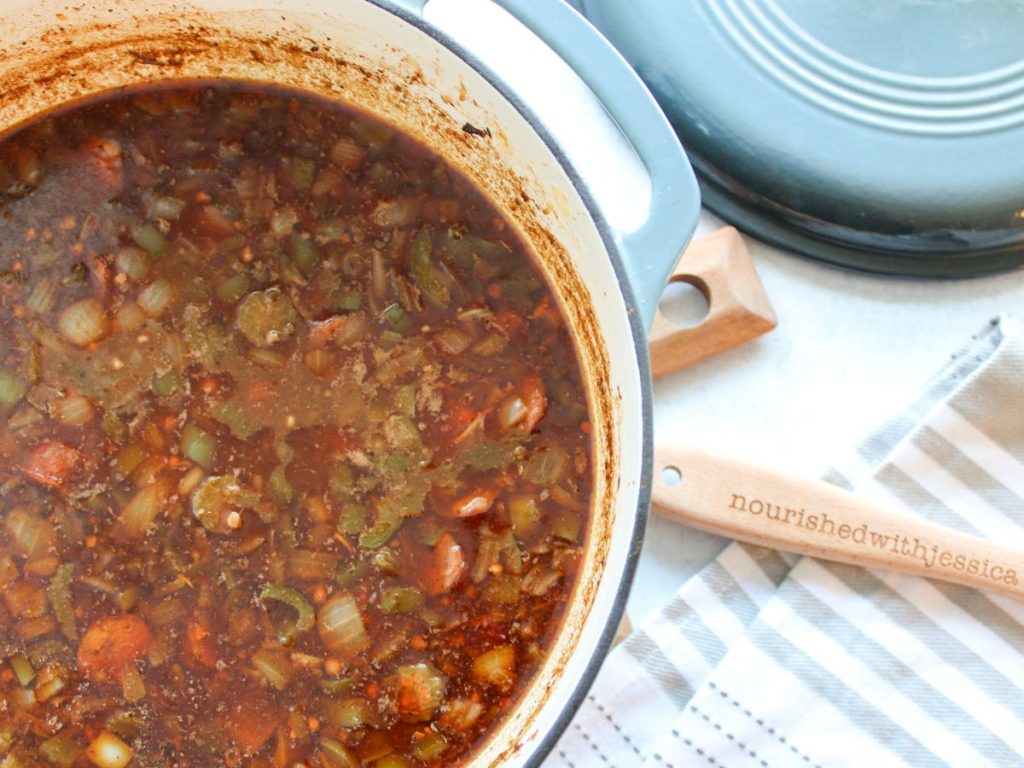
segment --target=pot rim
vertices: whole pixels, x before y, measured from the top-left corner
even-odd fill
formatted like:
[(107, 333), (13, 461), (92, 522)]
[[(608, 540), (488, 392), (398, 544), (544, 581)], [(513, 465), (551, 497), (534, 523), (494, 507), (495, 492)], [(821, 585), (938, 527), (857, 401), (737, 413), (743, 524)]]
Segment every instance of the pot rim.
[(622, 252), (604, 215), (584, 180), (559, 144), (544, 126), (532, 109), (500, 75), (457, 41), (421, 16), (409, 10), (398, 0), (365, 0), (371, 4), (410, 24), (449, 50), (476, 71), (515, 109), (542, 141), (569, 179), (595, 225), (618, 281), (626, 307), (640, 381), (641, 415), (643, 420), (641, 465), (636, 513), (628, 552), (608, 618), (593, 654), (575, 688), (550, 730), (544, 735), (525, 763), (526, 768), (538, 768), (567, 728), (590, 690), (610, 649), (623, 616), (643, 544), (650, 508), (653, 461), (653, 391), (645, 330), (642, 325), (635, 294), (627, 275)]

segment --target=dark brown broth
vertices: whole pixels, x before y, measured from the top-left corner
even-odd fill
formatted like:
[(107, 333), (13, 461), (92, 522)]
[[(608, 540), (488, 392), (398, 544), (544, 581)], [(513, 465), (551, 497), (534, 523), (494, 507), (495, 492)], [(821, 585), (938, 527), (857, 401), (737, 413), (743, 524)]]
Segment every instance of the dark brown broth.
[(578, 364), (558, 304), (512, 227), (483, 195), (424, 146), (360, 112), (276, 87), (240, 83), (168, 84), (99, 98), (39, 119), (0, 141), (0, 653), (0, 753), (21, 765), (213, 766), (453, 765), (468, 754), (512, 705), (540, 662), (573, 582), (585, 531), (591, 484), (589, 424)]

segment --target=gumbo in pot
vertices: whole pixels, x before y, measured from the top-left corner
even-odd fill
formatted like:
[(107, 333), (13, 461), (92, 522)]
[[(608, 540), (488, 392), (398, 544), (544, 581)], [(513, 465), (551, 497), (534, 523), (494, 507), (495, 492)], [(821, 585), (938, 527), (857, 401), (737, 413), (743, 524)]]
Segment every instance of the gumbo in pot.
[(511, 706), (540, 661), (572, 585), (585, 533), (591, 485), (588, 410), (574, 348), (557, 301), (512, 226), (475, 187), (413, 139), (353, 109), (267, 84), (195, 82), (154, 85), (105, 95), (40, 117), (0, 139), (0, 654), (0, 762), (5, 768), (89, 766), (451, 766), (466, 756)]

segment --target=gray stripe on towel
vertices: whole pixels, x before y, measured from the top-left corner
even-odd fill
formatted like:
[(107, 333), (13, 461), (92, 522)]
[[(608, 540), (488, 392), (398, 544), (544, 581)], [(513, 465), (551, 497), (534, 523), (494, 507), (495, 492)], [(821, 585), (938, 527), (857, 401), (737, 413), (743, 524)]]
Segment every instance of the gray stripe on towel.
[(989, 506), (1000, 511), (1018, 523), (1024, 522), (1024, 499), (1005, 486), (946, 439), (929, 427), (925, 427), (915, 436), (915, 444), (976, 494), (987, 502)]
[(749, 626), (757, 616), (759, 608), (742, 587), (725, 568), (720, 562), (716, 560), (704, 568), (698, 576), (718, 597), (725, 606), (737, 616), (744, 626)]
[(895, 725), (892, 720), (842, 681), (831, 671), (816, 662), (765, 622), (757, 622), (751, 632), (751, 640), (764, 652), (802, 681), (805, 686), (827, 700), (852, 723), (868, 734), (907, 764), (916, 768), (948, 768), (948, 763), (931, 752), (909, 733)]
[(980, 535), (979, 531), (962, 517), (945, 505), (910, 476), (890, 463), (883, 467), (876, 475), (877, 482), (891, 491), (909, 508), (932, 521), (949, 528), (976, 535)]
[(773, 583), (776, 587), (780, 585), (792, 569), (795, 563), (799, 561), (799, 557), (794, 555), (787, 555), (773, 549), (745, 543), (739, 544), (747, 555), (758, 567), (769, 581)]
[(896, 681), (901, 692), (934, 720), (980, 753), (992, 758), (999, 765), (1007, 765), (1009, 761), (1018, 757), (1017, 753), (993, 732), (964, 709), (928, 683), (887, 649), (868, 636), (797, 582), (790, 580), (779, 595), (795, 612), (845, 648), (850, 655), (860, 659), (867, 666), (885, 680)]
[(696, 610), (681, 596), (677, 595), (663, 609), (664, 616), (676, 626), (712, 667), (716, 666), (725, 655), (727, 648), (725, 644), (704, 622)]
[[(963, 671), (986, 693), (1024, 721), (1024, 697), (1006, 696), (1007, 691), (1014, 690), (1016, 684), (1003, 675), (997, 668), (962, 643), (959, 639), (929, 617), (915, 605), (902, 597), (870, 572), (856, 567), (827, 563), (826, 568), (854, 592), (869, 600), (895, 623), (911, 632), (926, 646), (951, 666)], [(1006, 634), (994, 629), (1024, 653), (1024, 640), (1021, 625), (990, 603), (992, 609), (1001, 613), (1009, 625)], [(970, 594), (972, 603), (977, 603), (980, 596), (973, 590), (957, 589)], [(988, 614), (983, 622), (991, 629)]]
[(623, 650), (650, 672), (651, 676), (672, 702), (681, 710), (692, 699), (694, 691), (690, 684), (671, 663), (650, 637), (642, 631), (636, 631), (625, 640), (622, 645)]

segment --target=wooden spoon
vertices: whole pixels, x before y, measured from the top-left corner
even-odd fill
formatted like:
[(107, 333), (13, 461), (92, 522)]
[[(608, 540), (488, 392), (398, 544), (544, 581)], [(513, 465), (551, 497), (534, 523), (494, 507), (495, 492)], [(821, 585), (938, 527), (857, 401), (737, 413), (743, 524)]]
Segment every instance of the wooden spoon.
[(1024, 557), (1019, 547), (1009, 547), (950, 529), (864, 499), (855, 494), (822, 481), (798, 477), (770, 468), (707, 452), (700, 448), (661, 444), (655, 447), (654, 508), (662, 514), (699, 529), (741, 541), (828, 560), (913, 574), (1024, 598)]
[[(828, 560), (907, 573), (1024, 598), (1024, 555), (1021, 550), (950, 529), (864, 499), (826, 482), (791, 475), (761, 465), (711, 453), (701, 448), (676, 444), (656, 437), (652, 506), (657, 512), (696, 528), (733, 539)], [(677, 278), (696, 263), (706, 275), (714, 274), (714, 285), (729, 284), (734, 263), (746, 263), (739, 273), (742, 285), (739, 290), (712, 291), (708, 301), (713, 309), (705, 323), (724, 317), (696, 351), (678, 348), (700, 338), (700, 326), (674, 338), (667, 327), (651, 345), (652, 369), (666, 373), (750, 339), (774, 327), (774, 315), (739, 236), (731, 232), (696, 242), (684, 255)], [(724, 243), (728, 246), (728, 259), (714, 257)], [(700, 259), (690, 259), (692, 248), (699, 248)], [(742, 294), (743, 303), (733, 299)]]

